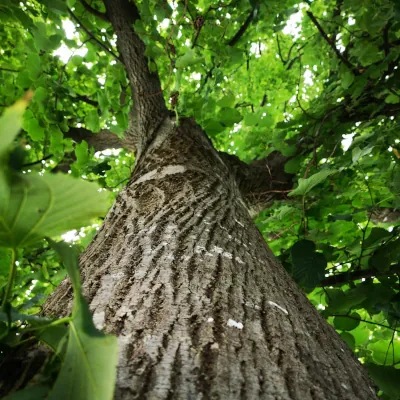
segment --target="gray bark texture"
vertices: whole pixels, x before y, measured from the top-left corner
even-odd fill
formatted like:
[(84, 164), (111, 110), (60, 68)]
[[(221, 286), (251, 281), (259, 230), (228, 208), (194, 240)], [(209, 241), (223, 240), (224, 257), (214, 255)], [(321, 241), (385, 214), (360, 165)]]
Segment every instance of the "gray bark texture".
[[(369, 377), (351, 351), (311, 304), (275, 258), (251, 219), (234, 173), (213, 148), (208, 138), (191, 119), (183, 120), (179, 127), (167, 117), (137, 164), (130, 182), (120, 194), (95, 238), (81, 258), (84, 292), (89, 302), (97, 326), (118, 336), (120, 347), (116, 399), (277, 399), (282, 400), (333, 399), (376, 399)], [(65, 280), (46, 303), (46, 313), (62, 316), (69, 313), (72, 293), (69, 284)]]
[[(122, 0), (105, 0), (106, 14), (118, 37), (118, 47), (133, 93), (132, 133), (129, 138), (136, 151), (136, 166), (129, 184), (120, 193), (98, 233), (81, 258), (83, 287), (97, 326), (118, 336), (120, 350), (115, 398), (160, 400), (255, 399), (299, 400), (376, 399), (369, 377), (351, 351), (311, 304), (275, 258), (248, 213), (256, 198), (267, 204), (279, 187), (282, 192), (291, 179), (279, 170), (286, 160), (275, 154), (261, 164), (248, 166), (237, 159), (217, 152), (203, 131), (190, 119), (180, 120), (179, 126), (168, 116), (158, 76), (149, 71), (144, 44), (131, 27), (140, 16), (134, 3)], [(45, 313), (60, 316), (70, 314), (72, 291), (67, 280), (56, 289), (45, 305)], [(262, 182), (257, 186), (254, 176)]]

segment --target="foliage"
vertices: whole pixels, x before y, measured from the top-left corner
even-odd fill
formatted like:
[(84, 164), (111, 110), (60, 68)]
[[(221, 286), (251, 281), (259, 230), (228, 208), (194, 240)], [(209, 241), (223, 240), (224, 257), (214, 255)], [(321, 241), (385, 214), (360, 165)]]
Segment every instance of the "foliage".
[[(243, 160), (262, 159), (276, 149), (287, 156), (285, 171), (293, 175), (294, 190), (285, 198), (260, 214), (256, 222), (271, 247), (325, 318), (336, 328), (361, 361), (365, 363), (381, 390), (380, 397), (387, 399), (400, 399), (396, 384), (400, 369), (400, 299), (399, 288), (400, 230), (398, 225), (400, 201), (400, 139), (399, 135), (400, 87), (400, 6), (396, 0), (320, 0), (299, 2), (294, 0), (216, 2), (208, 0), (174, 2), (138, 1), (141, 17), (134, 27), (145, 43), (150, 69), (159, 73), (166, 101), (173, 92), (179, 91), (176, 113), (195, 117), (219, 150), (235, 154)], [(124, 69), (117, 57), (116, 39), (110, 24), (89, 11), (82, 1), (69, 0), (16, 2), (3, 0), (0, 9), (0, 81), (0, 107), (10, 106), (30, 88), (35, 93), (22, 121), (23, 130), (17, 137), (18, 145), (9, 160), (9, 167), (17, 171), (23, 182), (39, 179), (38, 172), (53, 185), (63, 186), (62, 180), (55, 182), (50, 172), (56, 170), (68, 172), (87, 181), (96, 181), (112, 198), (129, 178), (134, 164), (133, 155), (126, 150), (98, 152), (85, 141), (74, 141), (70, 135), (74, 128), (85, 127), (96, 135), (106, 129), (121, 137), (126, 129), (130, 104), (130, 91)], [(66, 275), (55, 252), (45, 241), (29, 236), (11, 244), (30, 245), (12, 253), (0, 247), (0, 285), (5, 291), (11, 257), (18, 259), (11, 301), (16, 322), (20, 313), (36, 314), (40, 309), (39, 304)], [(98, 227), (91, 224), (70, 235), (82, 250)], [(92, 0), (91, 7), (101, 13), (105, 10), (101, 0)], [(40, 190), (41, 202), (49, 201), (45, 190)], [(55, 194), (54, 207), (67, 207), (58, 201)], [(0, 150), (11, 145), (10, 141), (0, 143)], [(5, 175), (0, 175), (0, 185), (4, 185)], [(61, 234), (50, 229), (46, 234)], [(30, 200), (24, 207), (35, 206)], [(73, 228), (66, 224), (62, 230)]]
[[(7, 357), (7, 352), (13, 348), (34, 338), (48, 345), (62, 360), (61, 369), (53, 386), (41, 384), (34, 389), (37, 397), (51, 399), (68, 398), (73, 399), (82, 398), (112, 399), (114, 390), (117, 356), (117, 345), (115, 337), (105, 335), (97, 330), (93, 324), (88, 305), (81, 292), (77, 248), (71, 248), (67, 243), (47, 240), (64, 262), (74, 290), (74, 300), (72, 317), (55, 320), (35, 316), (35, 301), (31, 307), (28, 300), (21, 309), (15, 308), (9, 300), (13, 294), (14, 280), (16, 274), (18, 247), (28, 248), (47, 236), (58, 236), (67, 230), (89, 222), (95, 216), (103, 214), (107, 211), (107, 199), (103, 193), (98, 193), (93, 183), (80, 181), (68, 176), (43, 174), (39, 176), (25, 175), (8, 167), (10, 155), (10, 146), (21, 127), (22, 119), (30, 93), (25, 98), (6, 110), (0, 120), (0, 179), (1, 187), (0, 208), (0, 245), (3, 263), (9, 265), (8, 279), (4, 284), (4, 296), (2, 301), (0, 342), (3, 346), (2, 357)], [(25, 397), (24, 392), (18, 392), (8, 398)], [(47, 268), (42, 266), (42, 271), (45, 279), (49, 279)], [(22, 309), (26, 309), (26, 314), (21, 313)], [(80, 207), (74, 207), (77, 201)], [(70, 387), (67, 393), (65, 387)]]

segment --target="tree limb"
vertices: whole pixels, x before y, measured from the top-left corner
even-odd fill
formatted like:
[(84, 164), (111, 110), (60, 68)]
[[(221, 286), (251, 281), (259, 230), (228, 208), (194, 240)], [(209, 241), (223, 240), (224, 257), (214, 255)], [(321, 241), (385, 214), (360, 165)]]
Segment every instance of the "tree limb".
[(87, 3), (86, 2), (85, 0), (80, 0), (80, 2), (87, 11), (99, 18), (105, 21), (109, 22), (109, 21), (106, 15), (103, 13), (95, 9)]
[(75, 142), (80, 143), (83, 139), (87, 142), (89, 146), (93, 147), (95, 151), (102, 151), (106, 149), (115, 148), (126, 148), (129, 150), (133, 150), (130, 144), (117, 136), (117, 135), (107, 130), (103, 130), (98, 133), (94, 133), (84, 128), (71, 127), (68, 132), (64, 133), (64, 137), (73, 139)]
[(226, 153), (220, 152), (220, 156), (233, 172), (241, 192), (251, 214), (255, 215), (272, 204), (276, 200), (287, 199), (287, 193), (292, 190), (292, 175), (288, 174), (284, 172), (284, 165), (288, 159), (279, 152), (275, 150), (262, 160), (256, 160), (249, 164), (242, 161), (236, 156)]
[(226, 43), (230, 46), (233, 46), (239, 41), (246, 31), (255, 17), (257, 13), (258, 8), (253, 8), (251, 11), (243, 24), (232, 38)]
[(145, 44), (136, 33), (133, 28), (136, 21), (140, 18), (138, 10), (134, 3), (123, 0), (104, 0), (107, 17), (111, 21), (114, 31), (117, 36), (117, 42), (122, 61), (124, 63), (133, 95), (134, 115), (132, 132), (136, 133), (131, 139), (135, 142), (136, 150), (136, 157), (139, 158), (141, 153), (146, 147), (149, 142), (153, 139), (160, 125), (168, 115), (168, 110), (165, 103), (158, 74), (150, 71), (148, 65), (148, 58), (145, 54)]
[(80, 27), (85, 31), (88, 36), (92, 39), (102, 48), (107, 52), (112, 55), (115, 59), (121, 62), (121, 59), (110, 49), (106, 46), (91, 33), (81, 22), (77, 16), (73, 13), (71, 9), (68, 8), (68, 11), (71, 16)]
[(338, 274), (330, 276), (326, 278), (320, 282), (319, 286), (328, 286), (341, 285), (345, 283), (350, 281), (361, 280), (362, 278), (381, 277), (386, 277), (395, 274), (400, 273), (400, 264), (395, 264), (397, 265), (392, 266), (389, 271), (377, 271), (376, 269), (360, 270), (349, 272), (345, 272)]
[(3, 71), (12, 72), (16, 73), (20, 72), (19, 70), (9, 69), (11, 68), (0, 67), (0, 70)]
[(349, 60), (342, 55), (337, 47), (336, 47), (334, 42), (330, 39), (321, 26), (315, 17), (312, 12), (308, 11), (306, 13), (317, 28), (322, 36), (333, 50), (339, 59), (352, 71), (356, 74), (359, 72), (355, 70), (353, 66), (349, 61)]
[(97, 108), (99, 107), (99, 105), (97, 101), (93, 100), (88, 97), (84, 95), (76, 95), (74, 99), (79, 100), (77, 101), (82, 101)]

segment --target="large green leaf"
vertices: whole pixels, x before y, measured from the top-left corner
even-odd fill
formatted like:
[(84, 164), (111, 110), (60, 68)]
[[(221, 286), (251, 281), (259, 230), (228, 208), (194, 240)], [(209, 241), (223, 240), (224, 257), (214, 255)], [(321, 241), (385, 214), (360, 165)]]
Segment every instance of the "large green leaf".
[(296, 281), (308, 288), (313, 288), (323, 279), (327, 265), (324, 255), (315, 251), (315, 245), (312, 241), (306, 240), (301, 240), (296, 242), (291, 249), (291, 253), (293, 265), (293, 275)]
[(366, 367), (372, 379), (376, 382), (380, 389), (389, 395), (393, 396), (393, 399), (398, 399), (400, 395), (400, 387), (399, 383), (400, 381), (400, 369), (396, 369), (390, 366), (383, 366), (372, 364), (367, 364)]
[(69, 332), (69, 338), (63, 364), (54, 386), (51, 391), (49, 396), (49, 400), (57, 400), (61, 399), (70, 400), (85, 400), (89, 399), (104, 400), (112, 400), (115, 386), (117, 359), (118, 351), (117, 338), (113, 336), (103, 334), (95, 328), (88, 306), (83, 297), (79, 297), (75, 299), (73, 318), (70, 323)]
[(191, 50), (186, 51), (184, 55), (177, 58), (175, 65), (177, 69), (183, 69), (189, 66), (199, 63), (202, 59), (203, 58), (199, 57), (193, 49), (189, 49)]
[(47, 386), (37, 385), (39, 386), (30, 386), (19, 391), (13, 393), (5, 397), (4, 400), (43, 400), (47, 399), (47, 396), (50, 388)]
[(327, 177), (337, 172), (337, 170), (326, 169), (319, 172), (313, 175), (306, 179), (299, 178), (299, 184), (297, 188), (289, 193), (288, 196), (294, 196), (305, 195), (312, 189), (319, 184), (325, 181)]
[(398, 340), (394, 340), (392, 344), (389, 340), (380, 340), (373, 343), (368, 344), (368, 350), (372, 351), (372, 358), (377, 364), (384, 365), (391, 365), (396, 362), (400, 361), (400, 344)]
[(62, 258), (64, 262), (71, 280), (74, 291), (73, 315), (69, 325), (69, 338), (61, 370), (49, 396), (50, 400), (66, 399), (75, 400), (85, 400), (89, 399), (112, 400), (115, 386), (116, 372), (118, 349), (116, 337), (99, 332), (94, 325), (87, 303), (80, 291), (80, 284), (78, 264), (78, 256), (76, 248), (70, 247), (65, 242), (56, 243), (50, 240), (49, 242)]
[(70, 176), (47, 174), (41, 177), (30, 175), (14, 177), (14, 181), (10, 189), (9, 196), (0, 203), (0, 246), (9, 247), (16, 247), (29, 246), (43, 237), (60, 235), (66, 231), (83, 226), (88, 223), (94, 218), (105, 214), (108, 208), (106, 193), (99, 193), (96, 184), (74, 179)]
[(31, 95), (31, 93), (23, 99), (18, 101), (13, 106), (8, 108), (0, 118), (0, 215), (3, 215), (5, 211), (5, 206), (10, 194), (9, 182), (10, 178), (8, 173), (6, 164), (7, 162), (8, 151), (12, 144), (22, 125), (23, 117), (24, 112), (29, 102)]
[(360, 323), (360, 315), (357, 313), (351, 313), (350, 315), (346, 316), (335, 316), (334, 321), (333, 319), (333, 324), (336, 329), (343, 331), (350, 331), (356, 328)]

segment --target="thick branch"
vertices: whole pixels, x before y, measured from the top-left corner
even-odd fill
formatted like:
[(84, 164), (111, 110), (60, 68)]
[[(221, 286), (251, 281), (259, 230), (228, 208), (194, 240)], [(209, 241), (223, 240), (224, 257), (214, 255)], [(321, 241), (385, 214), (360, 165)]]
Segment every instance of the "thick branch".
[(400, 264), (396, 264), (389, 269), (391, 270), (385, 271), (378, 271), (374, 269), (363, 270), (359, 270), (351, 272), (346, 272), (331, 276), (327, 277), (327, 278), (320, 282), (319, 286), (332, 286), (346, 283), (352, 281), (359, 280), (363, 278), (380, 277), (386, 277), (391, 275), (400, 273)]
[(78, 95), (74, 98), (77, 99), (75, 100), (82, 101), (97, 108), (99, 107), (99, 105), (97, 101), (93, 100), (86, 96), (82, 95)]
[(239, 29), (235, 35), (229, 40), (227, 44), (230, 46), (235, 46), (235, 45), (242, 37), (250, 25), (257, 13), (257, 8), (253, 8), (243, 24)]
[(107, 16), (103, 13), (95, 9), (91, 6), (84, 0), (80, 0), (80, 2), (87, 11), (99, 18), (105, 21), (108, 21)]
[(255, 215), (272, 204), (276, 200), (286, 199), (287, 194), (292, 188), (292, 176), (284, 172), (284, 165), (288, 159), (277, 151), (273, 151), (266, 159), (253, 161), (251, 164), (247, 164), (235, 156), (227, 153), (220, 153), (221, 157), (234, 173), (240, 190), (246, 202), (251, 214)]
[(137, 152), (137, 158), (152, 139), (159, 126), (168, 114), (163, 95), (159, 78), (157, 73), (150, 72), (148, 65), (148, 59), (145, 55), (145, 45), (133, 29), (134, 23), (140, 18), (138, 10), (133, 2), (128, 2), (124, 0), (105, 0), (107, 16), (111, 22), (118, 39), (117, 43), (120, 54), (126, 69), (133, 95), (134, 113), (135, 113), (134, 128), (135, 136), (133, 139), (136, 144)]
[(87, 129), (83, 128), (72, 127), (68, 132), (64, 133), (64, 137), (73, 139), (75, 142), (80, 143), (83, 139), (87, 142), (89, 146), (93, 147), (96, 152), (112, 148), (127, 148), (128, 150), (132, 150), (131, 146), (127, 142), (120, 138), (115, 134), (107, 130), (103, 130), (98, 133), (93, 133)]

